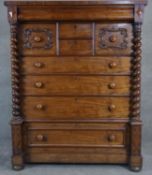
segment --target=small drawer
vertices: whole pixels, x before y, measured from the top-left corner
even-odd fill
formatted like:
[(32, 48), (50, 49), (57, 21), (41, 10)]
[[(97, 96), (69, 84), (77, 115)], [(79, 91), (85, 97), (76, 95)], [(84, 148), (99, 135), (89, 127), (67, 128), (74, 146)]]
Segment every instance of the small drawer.
[(28, 120), (34, 119), (38, 120), (40, 119), (47, 120), (51, 119), (52, 120), (86, 120), (108, 118), (110, 119), (115, 118), (123, 118), (128, 119), (130, 112), (130, 98), (128, 97), (75, 97), (43, 97), (34, 97), (30, 96), (32, 97), (25, 97), (23, 98), (21, 106), (24, 117)]
[(64, 76), (58, 75), (56, 76), (24, 76), (22, 80), (22, 93), (25, 95), (77, 95), (79, 96), (88, 95), (130, 95), (130, 77), (128, 76), (76, 76), (78, 75), (72, 76)]
[(39, 74), (66, 73), (68, 74), (72, 73), (91, 74), (130, 74), (131, 66), (131, 58), (129, 57), (120, 57), (122, 58), (116, 57), (79, 57), (73, 56), (75, 57), (59, 57), (61, 58), (55, 57), (24, 57), (22, 58), (21, 71), (22, 74)]
[(43, 55), (55, 55), (56, 53), (56, 35), (55, 24), (22, 24), (19, 28), (20, 35), (19, 40), (19, 50), (22, 55), (38, 55), (36, 56)]
[(92, 55), (92, 41), (90, 40), (60, 40), (60, 55), (62, 56), (66, 55), (64, 56), (72, 56), (76, 55), (76, 56), (78, 55), (83, 56), (88, 55)]
[(59, 38), (62, 39), (91, 39), (92, 37), (92, 31), (91, 27), (92, 27), (91, 23), (61, 23), (59, 26), (59, 34), (60, 32)]
[(126, 143), (127, 143), (126, 138), (126, 126), (124, 125), (120, 128), (117, 124), (117, 128), (111, 124), (109, 124), (109, 129), (106, 125), (102, 127), (103, 123), (102, 125), (92, 124), (87, 124), (83, 125), (78, 123), (77, 125), (70, 124), (55, 124), (56, 128), (50, 124), (43, 126), (44, 124), (39, 125), (41, 126), (33, 126), (28, 128), (28, 146), (31, 147), (83, 147), (125, 147)]
[(130, 24), (102, 24), (98, 23), (97, 25), (96, 23), (96, 55), (131, 55), (133, 51), (132, 49), (133, 43), (133, 36), (132, 25)]

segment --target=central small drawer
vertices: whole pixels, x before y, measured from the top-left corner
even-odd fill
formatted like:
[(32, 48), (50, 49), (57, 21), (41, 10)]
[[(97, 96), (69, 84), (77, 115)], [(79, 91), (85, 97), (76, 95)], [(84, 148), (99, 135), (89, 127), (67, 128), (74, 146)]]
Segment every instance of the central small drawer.
[(62, 39), (91, 39), (92, 37), (92, 24), (90, 23), (63, 23), (59, 24), (59, 38)]
[(84, 40), (60, 40), (60, 55), (65, 56), (74, 56), (72, 55), (79, 56), (84, 56), (88, 55), (88, 56), (92, 55), (92, 40), (86, 40), (82, 39)]

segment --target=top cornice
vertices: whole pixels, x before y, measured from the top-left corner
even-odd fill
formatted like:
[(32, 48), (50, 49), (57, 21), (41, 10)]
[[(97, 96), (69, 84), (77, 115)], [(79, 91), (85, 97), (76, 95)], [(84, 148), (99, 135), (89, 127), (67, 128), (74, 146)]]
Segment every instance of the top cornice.
[(83, 1), (71, 0), (63, 0), (57, 1), (51, 0), (53, 1), (43, 0), (44, 1), (40, 0), (34, 1), (28, 0), (24, 1), (26, 0), (8, 0), (10, 1), (6, 1), (3, 3), (7, 6), (13, 5), (18, 6), (39, 5), (39, 6), (52, 5), (101, 5), (116, 4), (116, 5), (119, 4), (123, 5), (128, 4), (133, 4), (131, 5), (137, 4), (141, 4), (146, 5), (148, 0), (95, 0), (97, 1), (92, 0), (88, 1), (84, 0)]

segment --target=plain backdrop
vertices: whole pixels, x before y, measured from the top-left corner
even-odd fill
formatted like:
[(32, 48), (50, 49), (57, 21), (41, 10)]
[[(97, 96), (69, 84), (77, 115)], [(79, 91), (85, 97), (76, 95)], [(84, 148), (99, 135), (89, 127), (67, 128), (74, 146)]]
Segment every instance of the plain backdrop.
[[(9, 38), (10, 40), (9, 25), (7, 19), (7, 10), (5, 6), (4, 7), (3, 2), (4, 1), (0, 0), (0, 148), (1, 146), (2, 140), (8, 140), (10, 139), (11, 131), (10, 127), (11, 111), (11, 83), (10, 78), (11, 80), (10, 65), (10, 43)], [(147, 144), (151, 142), (152, 142), (152, 0), (149, 0), (148, 6), (146, 7), (143, 27), (142, 40), (143, 45), (142, 48), (143, 52), (142, 69), (142, 93), (141, 114), (143, 122), (143, 144)], [(151, 149), (150, 152), (152, 151)]]

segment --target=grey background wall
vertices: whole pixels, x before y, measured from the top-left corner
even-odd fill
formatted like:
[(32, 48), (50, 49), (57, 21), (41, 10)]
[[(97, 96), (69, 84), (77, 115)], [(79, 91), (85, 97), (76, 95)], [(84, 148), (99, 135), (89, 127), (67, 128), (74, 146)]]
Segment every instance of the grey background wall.
[[(11, 93), (10, 72), (10, 57), (9, 40), (10, 36), (9, 31), (9, 26), (7, 20), (7, 13), (6, 9), (3, 4), (2, 0), (0, 2), (0, 139), (6, 139), (10, 138), (10, 127), (9, 123), (11, 118)], [(152, 0), (149, 0), (149, 3), (147, 9), (146, 7), (143, 29), (143, 45), (142, 76), (142, 119), (144, 124), (143, 131), (143, 138), (144, 142), (148, 142), (152, 140)]]

